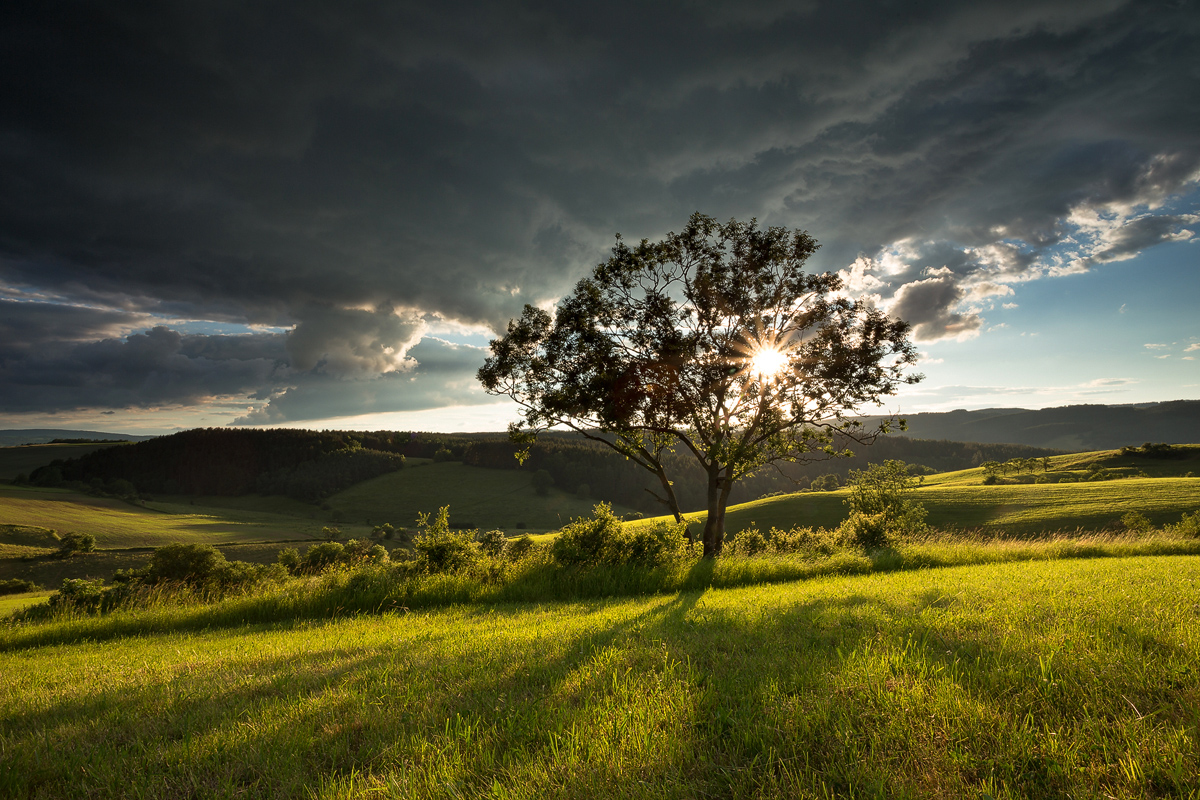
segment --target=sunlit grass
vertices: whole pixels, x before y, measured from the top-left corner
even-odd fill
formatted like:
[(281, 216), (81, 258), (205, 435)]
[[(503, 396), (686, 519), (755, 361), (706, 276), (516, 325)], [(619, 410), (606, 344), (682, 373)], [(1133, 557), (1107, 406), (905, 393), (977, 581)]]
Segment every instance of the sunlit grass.
[[(1128, 512), (1140, 512), (1157, 525), (1177, 521), (1183, 513), (1200, 509), (1200, 478), (1132, 478), (1086, 483), (1032, 484), (982, 486), (978, 476), (970, 483), (938, 483), (918, 488), (912, 496), (928, 510), (928, 522), (933, 526), (966, 529), (992, 527), (1005, 530), (1009, 536), (1080, 528), (1090, 530), (1120, 528), (1120, 518)], [(847, 515), (845, 489), (829, 492), (807, 492), (767, 498), (728, 508), (725, 528), (733, 532), (749, 527), (788, 529), (797, 526), (836, 528)], [(701, 512), (685, 515), (694, 526), (702, 526), (707, 514)], [(658, 517), (629, 524), (646, 525), (667, 517)]]
[(160, 546), (173, 542), (218, 544), (229, 542), (296, 539), (320, 536), (321, 527), (330, 523), (251, 510), (177, 506), (171, 508), (172, 513), (139, 507), (114, 498), (99, 498), (65, 490), (0, 485), (0, 523), (45, 527), (62, 533), (73, 532), (94, 534), (100, 548)]
[(0, 794), (5, 796), (504, 797), (1132, 797), (1185, 796), (1200, 792), (1197, 729), (1200, 724), (1200, 560), (1191, 556), (1043, 561), (812, 580), (732, 590), (695, 590), (642, 598), (569, 603), (485, 605), (245, 626), (232, 619), (197, 630), (163, 610), (160, 633), (95, 640), (81, 622), (50, 623), (75, 637), (55, 646), (19, 646), (8, 634), (0, 660)]

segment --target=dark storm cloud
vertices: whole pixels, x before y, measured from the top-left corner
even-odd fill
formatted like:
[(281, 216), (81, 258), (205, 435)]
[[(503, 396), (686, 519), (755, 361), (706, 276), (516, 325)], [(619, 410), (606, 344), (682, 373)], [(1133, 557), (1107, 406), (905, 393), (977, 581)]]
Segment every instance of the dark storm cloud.
[[(283, 379), (287, 374), (283, 336), (277, 333), (230, 336), (185, 335), (161, 326), (120, 338), (107, 338), (96, 341), (71, 341), (49, 336), (32, 348), (24, 341), (7, 338), (0, 340), (0, 412), (21, 412), (91, 408), (141, 408), (198, 403), (221, 397), (244, 396)], [(57, 311), (49, 311), (45, 316), (59, 318)]]
[(132, 330), (147, 323), (148, 316), (118, 311), (55, 303), (0, 300), (0, 352), (10, 358), (18, 352), (25, 352), (59, 342), (75, 342), (122, 336)]
[[(0, 283), (111, 310), (112, 324), (144, 315), (296, 327), (287, 341), (288, 386), (265, 379), (251, 393), (270, 397), (274, 415), (372, 406), (351, 398), (380, 374), (380, 396), (412, 391), (410, 404), (446, 402), (458, 390), (458, 373), (434, 390), (435, 372), (417, 368), (422, 314), (499, 327), (525, 303), (554, 300), (605, 253), (616, 230), (636, 239), (679, 228), (693, 210), (809, 229), (824, 245), (813, 266), (840, 270), (862, 256), (887, 307), (908, 312), (925, 338), (965, 335), (983, 324), (969, 303), (1050, 271), (1051, 255), (1082, 270), (1182, 235), (1188, 210), (1160, 208), (1200, 174), (1197, 52), (1200, 22), (1194, 2), (1058, 2), (875, 4), (762, 3), (592, 4), (478, 3), (443, 11), (429, 3), (10, 3), (0, 25)], [(220, 387), (248, 382), (270, 358), (210, 358), (237, 370)], [(47, 387), (44, 402), (78, 406), (86, 397)], [(137, 388), (93, 396), (136, 405)], [(131, 338), (109, 369), (137, 356)], [(1102, 220), (1078, 236), (1081, 218)], [(113, 335), (96, 320), (95, 340)]]
[(389, 372), (373, 380), (338, 380), (328, 375), (315, 372), (293, 377), (294, 384), (272, 397), (268, 403), (253, 409), (233, 424), (259, 425), (401, 411), (411, 411), (448, 406), (473, 405), (492, 401), (482, 390), (475, 378), (485, 356), (484, 349), (466, 345), (457, 345), (427, 337), (409, 351), (415, 364), (410, 370)]

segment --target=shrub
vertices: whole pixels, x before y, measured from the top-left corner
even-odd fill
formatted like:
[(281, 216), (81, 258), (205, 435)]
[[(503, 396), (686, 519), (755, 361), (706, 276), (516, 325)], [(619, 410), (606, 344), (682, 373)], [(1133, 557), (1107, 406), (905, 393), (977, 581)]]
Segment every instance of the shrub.
[(617, 552), (621, 537), (622, 521), (613, 514), (610, 504), (601, 502), (594, 506), (593, 517), (576, 519), (563, 528), (551, 546), (552, 555), (559, 564), (567, 566), (591, 565), (618, 561)]
[(758, 528), (748, 528), (738, 532), (723, 549), (723, 553), (731, 555), (750, 556), (757, 556), (767, 551), (771, 547), (771, 543), (767, 537), (763, 535)]
[(320, 572), (341, 561), (345, 549), (342, 544), (334, 541), (329, 541), (318, 544), (312, 545), (304, 552), (302, 570), (307, 573), (311, 574)]
[(685, 553), (688, 541), (686, 524), (678, 524), (660, 520), (649, 527), (643, 527), (628, 531), (622, 530), (622, 540), (620, 547), (622, 562), (648, 567), (660, 566), (676, 560)]
[(830, 555), (838, 549), (837, 538), (835, 534), (824, 529), (814, 529), (810, 527), (797, 527), (787, 531), (771, 528), (767, 536), (768, 540), (773, 551), (777, 553), (804, 553)]
[(869, 550), (889, 546), (895, 537), (905, 534), (919, 534), (924, 532), (926, 511), (922, 505), (910, 499), (912, 491), (923, 481), (923, 477), (912, 477), (903, 461), (889, 460), (882, 465), (874, 464), (862, 471), (850, 470), (850, 495), (845, 502), (852, 513), (839, 529), (842, 540)]
[(986, 475), (982, 481), (982, 485), (989, 486), (996, 485), (998, 482), (998, 478), (996, 474), (992, 473)]
[(477, 540), (480, 550), (487, 555), (493, 558), (497, 558), (503, 553), (505, 546), (507, 540), (503, 532), (498, 530), (492, 530), (478, 535)]
[(666, 563), (682, 554), (686, 546), (686, 525), (660, 521), (651, 526), (628, 531), (624, 529), (621, 519), (613, 514), (609, 503), (600, 503), (595, 506), (591, 517), (577, 519), (564, 527), (551, 546), (551, 555), (561, 566), (580, 566), (634, 564), (645, 566), (656, 566)]
[(1167, 531), (1176, 535), (1200, 539), (1200, 509), (1190, 514), (1184, 513), (1180, 522), (1166, 527)]
[(91, 534), (68, 533), (62, 536), (60, 543), (58, 556), (63, 557), (68, 557), (76, 553), (94, 552), (96, 548), (96, 542), (95, 537)]
[(0, 579), (0, 595), (14, 594), (37, 591), (41, 589), (39, 585), (31, 581), (17, 578), (11, 579)]
[(867, 550), (879, 549), (890, 545), (893, 538), (889, 529), (889, 521), (886, 514), (882, 513), (871, 514), (856, 512), (850, 515), (838, 529), (839, 538), (845, 543)]
[(451, 531), (449, 523), (449, 510), (446, 506), (441, 508), (432, 521), (429, 514), (423, 512), (418, 519), (418, 533), (414, 540), (414, 548), (418, 563), (427, 571), (433, 573), (458, 571), (474, 563), (477, 557), (478, 551), (473, 542), (474, 531), (460, 533)]
[(389, 559), (387, 551), (382, 545), (376, 544), (372, 545), (369, 541), (353, 539), (346, 542), (341, 558), (346, 564), (381, 563), (386, 563)]
[(91, 613), (99, 610), (104, 599), (105, 588), (101, 579), (65, 579), (60, 589), (48, 599), (49, 607), (57, 609), (70, 609)]
[(433, 461), (436, 463), (443, 463), (453, 460), (453, 453), (448, 449), (443, 447), (434, 452)]
[(210, 581), (227, 561), (226, 557), (213, 546), (197, 544), (172, 544), (155, 550), (148, 568), (143, 575), (143, 580), (148, 583), (161, 582), (176, 582), (196, 586), (200, 586)]
[(342, 534), (339, 528), (331, 526), (326, 526), (322, 528), (322, 537), (328, 542), (334, 542), (340, 538)]
[(389, 523), (383, 523), (383, 524), (376, 526), (372, 529), (372, 538), (387, 540), (391, 540), (395, 534), (395, 528)]
[(300, 571), (302, 564), (300, 553), (297, 548), (282, 548), (277, 555), (277, 563), (284, 567), (291, 574), (295, 575)]
[(1131, 511), (1122, 516), (1121, 521), (1125, 528), (1129, 531), (1143, 533), (1152, 530), (1152, 523), (1145, 515), (1139, 512)]
[(841, 482), (838, 474), (826, 474), (813, 479), (810, 484), (810, 489), (814, 491), (832, 491), (840, 488)]

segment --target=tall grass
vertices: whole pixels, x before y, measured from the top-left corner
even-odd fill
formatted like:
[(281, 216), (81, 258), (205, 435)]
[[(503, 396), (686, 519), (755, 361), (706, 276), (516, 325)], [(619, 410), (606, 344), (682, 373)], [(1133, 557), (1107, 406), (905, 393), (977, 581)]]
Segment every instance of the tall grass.
[[(542, 602), (565, 602), (750, 586), (829, 577), (1028, 561), (1145, 556), (1200, 555), (1200, 539), (1159, 532), (1141, 534), (1055, 535), (1035, 540), (979, 540), (960, 535), (931, 536), (867, 553), (851, 548), (748, 556), (732, 554), (711, 561), (698, 558), (694, 552), (654, 568), (635, 564), (598, 564), (565, 568), (554, 561), (548, 548), (537, 548), (519, 560), (480, 559), (472, 567), (455, 572), (430, 574), (414, 570), (411, 564), (363, 566), (332, 570), (317, 576), (293, 578), (282, 585), (268, 584), (212, 603), (202, 594), (175, 587), (155, 587), (136, 593), (121, 607), (99, 616), (64, 609), (52, 614), (40, 606), (17, 612), (0, 632), (0, 650), (50, 643), (209, 628), (467, 605)], [(58, 620), (56, 625), (31, 624), (44, 619)]]

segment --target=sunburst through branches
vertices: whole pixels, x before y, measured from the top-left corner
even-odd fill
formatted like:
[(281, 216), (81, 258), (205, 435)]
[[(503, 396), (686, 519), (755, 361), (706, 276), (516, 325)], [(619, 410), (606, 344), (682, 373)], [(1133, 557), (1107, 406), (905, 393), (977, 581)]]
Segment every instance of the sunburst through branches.
[(755, 349), (751, 355), (748, 366), (748, 372), (760, 379), (770, 379), (784, 372), (789, 367), (789, 360), (787, 354), (775, 346), (767, 345)]

